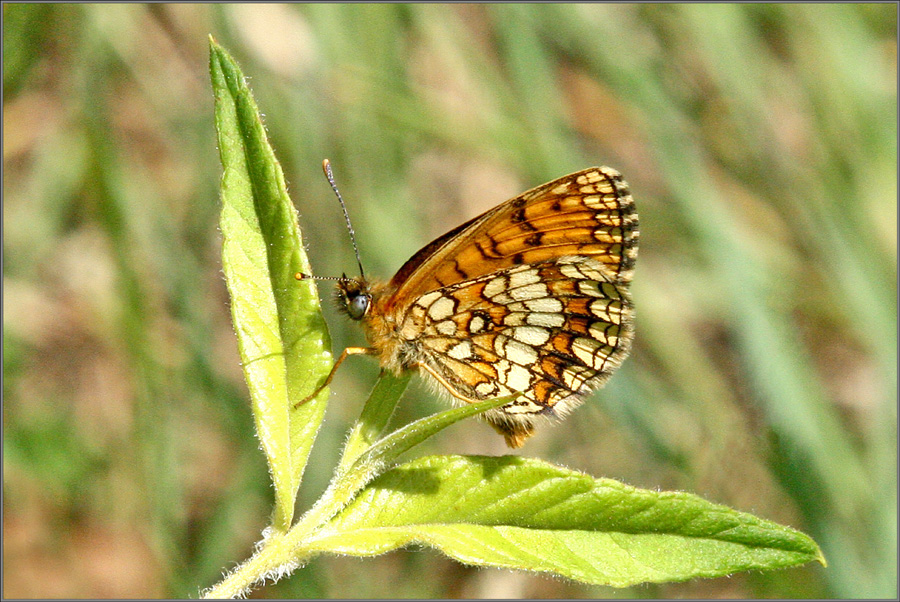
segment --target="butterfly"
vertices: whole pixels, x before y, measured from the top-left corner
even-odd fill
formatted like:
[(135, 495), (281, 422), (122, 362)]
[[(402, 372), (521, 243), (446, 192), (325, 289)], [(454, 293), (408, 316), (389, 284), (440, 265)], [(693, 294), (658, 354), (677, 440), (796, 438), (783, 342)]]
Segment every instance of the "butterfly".
[[(627, 356), (634, 336), (633, 305), (629, 291), (636, 260), (639, 236), (637, 211), (627, 185), (615, 169), (595, 166), (538, 186), (476, 217), (431, 242), (411, 257), (387, 283), (372, 280), (363, 275), (338, 278), (336, 296), (340, 308), (352, 319), (363, 324), (369, 346), (345, 348), (322, 387), (327, 386), (338, 366), (350, 354), (376, 355), (382, 367), (396, 374), (415, 368), (425, 373), (456, 399), (469, 402), (520, 394), (509, 403), (482, 415), (512, 448), (521, 447), (534, 430), (538, 417), (561, 417), (580, 404), (586, 395), (604, 384)], [(327, 160), (323, 167), (337, 193)]]

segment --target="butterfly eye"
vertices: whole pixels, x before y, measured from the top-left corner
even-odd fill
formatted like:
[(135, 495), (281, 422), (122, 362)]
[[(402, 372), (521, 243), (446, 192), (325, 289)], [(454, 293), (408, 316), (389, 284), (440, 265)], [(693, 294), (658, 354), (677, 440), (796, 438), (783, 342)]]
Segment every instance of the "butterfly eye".
[(367, 312), (371, 301), (371, 296), (367, 294), (358, 294), (353, 296), (348, 297), (346, 303), (346, 309), (351, 319), (360, 321)]

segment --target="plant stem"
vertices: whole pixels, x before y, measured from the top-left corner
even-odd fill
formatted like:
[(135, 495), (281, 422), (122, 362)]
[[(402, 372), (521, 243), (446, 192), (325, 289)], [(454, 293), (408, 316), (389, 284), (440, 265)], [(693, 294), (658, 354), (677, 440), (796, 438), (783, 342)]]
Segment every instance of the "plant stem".
[(293, 557), (293, 550), (286, 533), (273, 533), (253, 556), (242, 564), (219, 583), (203, 593), (202, 598), (225, 599), (240, 597), (245, 594), (254, 583), (261, 581), (267, 577), (275, 578), (290, 573), (290, 569), (283, 570), (289, 562), (291, 569), (303, 563)]
[[(202, 594), (204, 598), (225, 598), (243, 595), (254, 583), (270, 578), (275, 579), (290, 573), (309, 559), (304, 545), (316, 531), (342, 510), (358, 492), (395, 460), (397, 456), (446, 427), (462, 419), (508, 403), (514, 396), (485, 401), (445, 411), (413, 422), (382, 438), (362, 453), (348, 466), (339, 466), (329, 486), (318, 501), (308, 510), (287, 533), (270, 528), (266, 533), (262, 544), (254, 555), (217, 585)], [(391, 386), (397, 397), (403, 389)], [(392, 408), (386, 407), (387, 417)]]

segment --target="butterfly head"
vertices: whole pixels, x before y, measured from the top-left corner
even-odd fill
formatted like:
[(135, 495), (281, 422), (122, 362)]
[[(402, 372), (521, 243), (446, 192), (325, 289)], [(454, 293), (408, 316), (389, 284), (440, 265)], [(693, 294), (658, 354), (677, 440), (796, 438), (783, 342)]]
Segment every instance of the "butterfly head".
[(356, 321), (362, 320), (368, 312), (372, 304), (372, 293), (368, 283), (363, 277), (355, 278), (348, 278), (345, 276), (338, 280), (336, 290), (336, 298), (338, 303), (338, 307), (352, 319)]

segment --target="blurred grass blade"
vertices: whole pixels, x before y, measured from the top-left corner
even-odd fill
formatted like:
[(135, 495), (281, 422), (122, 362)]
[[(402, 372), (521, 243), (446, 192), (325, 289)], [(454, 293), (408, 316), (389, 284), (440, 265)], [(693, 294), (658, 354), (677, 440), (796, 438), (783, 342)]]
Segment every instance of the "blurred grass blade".
[(384, 553), (414, 543), (431, 545), (463, 563), (554, 573), (586, 583), (623, 587), (640, 583), (671, 581), (727, 575), (738, 571), (783, 568), (825, 559), (816, 543), (801, 532), (680, 492), (662, 492), (636, 489), (608, 479), (598, 479), (538, 460), (511, 456), (499, 457), (436, 456), (421, 458), (383, 473), (315, 536), (308, 548), (313, 551), (366, 556)]
[(312, 393), (331, 368), (330, 342), (313, 281), (297, 282), (295, 272), (311, 272), (297, 225), (296, 212), (287, 194), (283, 174), (268, 140), (256, 104), (241, 72), (228, 53), (210, 39), (210, 69), (215, 97), (215, 114), (221, 160), (223, 165), (221, 230), (223, 238), (223, 265), (244, 372), (250, 391), (257, 432), (268, 461), (275, 488), (275, 513), (272, 526), (285, 531), (291, 523), (294, 501), (313, 440), (323, 417), (327, 396), (327, 389), (317, 399), (294, 410), (293, 405)]

